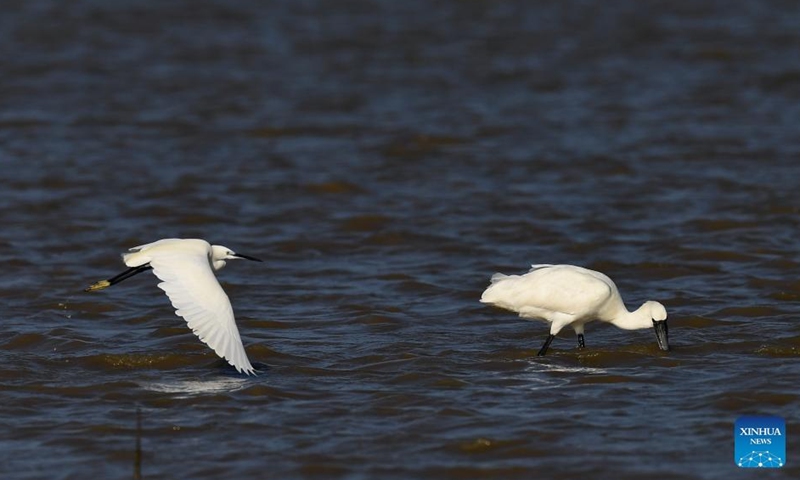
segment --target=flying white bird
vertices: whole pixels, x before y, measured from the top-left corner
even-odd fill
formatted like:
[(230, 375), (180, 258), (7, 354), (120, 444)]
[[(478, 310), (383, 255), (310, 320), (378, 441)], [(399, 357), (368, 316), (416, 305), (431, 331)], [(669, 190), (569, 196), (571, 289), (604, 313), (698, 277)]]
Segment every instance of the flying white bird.
[(629, 312), (625, 306), (614, 282), (607, 276), (599, 272), (572, 265), (532, 265), (531, 271), (523, 275), (506, 275), (497, 273), (491, 277), (491, 285), (482, 293), (481, 302), (516, 312), (523, 318), (547, 321), (550, 325), (550, 333), (538, 353), (539, 357), (545, 355), (553, 339), (565, 327), (570, 326), (578, 335), (578, 348), (584, 348), (584, 325), (594, 319), (607, 322), (626, 330), (654, 328), (660, 350), (669, 350), (666, 309), (660, 302), (648, 301), (635, 311)]
[(98, 281), (84, 290), (88, 292), (101, 290), (149, 269), (162, 281), (157, 286), (165, 291), (175, 309), (177, 315), (184, 318), (191, 330), (219, 356), (225, 359), (241, 373), (256, 374), (247, 357), (236, 325), (230, 300), (216, 279), (214, 272), (223, 268), (228, 260), (240, 258), (262, 262), (256, 258), (236, 253), (224, 246), (212, 245), (202, 239), (163, 239), (155, 242), (134, 247), (122, 255), (124, 263), (130, 268), (124, 272), (107, 280)]

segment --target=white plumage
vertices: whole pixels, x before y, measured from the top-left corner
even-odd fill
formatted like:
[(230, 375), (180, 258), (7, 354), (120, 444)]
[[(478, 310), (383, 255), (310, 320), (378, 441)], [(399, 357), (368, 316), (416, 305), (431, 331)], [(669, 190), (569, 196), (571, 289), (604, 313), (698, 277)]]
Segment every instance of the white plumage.
[(667, 313), (663, 305), (653, 301), (646, 302), (634, 312), (629, 312), (625, 306), (614, 282), (607, 276), (599, 272), (572, 265), (544, 265), (533, 265), (530, 271), (523, 275), (506, 275), (498, 273), (492, 276), (490, 286), (482, 293), (481, 302), (516, 312), (523, 318), (547, 321), (550, 325), (550, 334), (538, 354), (545, 354), (553, 338), (567, 325), (578, 334), (580, 348), (584, 346), (584, 324), (594, 320), (605, 321), (627, 330), (655, 327), (659, 348), (669, 350), (666, 323)]
[(214, 272), (224, 267), (229, 259), (242, 258), (261, 261), (252, 257), (235, 253), (226, 247), (214, 245), (199, 239), (163, 239), (158, 241), (131, 248), (128, 253), (123, 254), (123, 261), (130, 269), (111, 279), (98, 282), (86, 289), (92, 291), (105, 288), (150, 268), (161, 281), (158, 285), (168, 296), (178, 316), (185, 319), (190, 329), (219, 356), (225, 359), (240, 372), (251, 374), (255, 372), (246, 354), (236, 325), (230, 300), (216, 279)]

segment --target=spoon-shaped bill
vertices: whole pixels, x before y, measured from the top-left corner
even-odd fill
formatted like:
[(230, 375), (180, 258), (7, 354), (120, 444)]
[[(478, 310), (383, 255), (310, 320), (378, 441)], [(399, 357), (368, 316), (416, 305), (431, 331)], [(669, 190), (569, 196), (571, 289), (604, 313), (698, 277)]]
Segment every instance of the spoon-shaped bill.
[(670, 349), (668, 339), (668, 331), (667, 324), (666, 320), (660, 321), (655, 321), (654, 319), (653, 324), (659, 348), (664, 351), (669, 351)]

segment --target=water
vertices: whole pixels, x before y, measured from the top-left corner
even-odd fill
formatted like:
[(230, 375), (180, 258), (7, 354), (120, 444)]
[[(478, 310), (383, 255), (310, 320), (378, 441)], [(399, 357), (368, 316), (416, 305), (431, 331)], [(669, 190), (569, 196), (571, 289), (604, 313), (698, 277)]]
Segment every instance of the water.
[[(465, 1), (144, 2), (5, 1), (0, 18), (0, 246), (2, 317), (0, 332), (0, 472), (5, 479), (133, 478), (137, 408), (141, 409), (142, 478), (547, 478), (684, 479), (753, 478), (733, 464), (733, 421), (745, 413), (785, 416), (790, 433), (786, 468), (757, 474), (762, 478), (797, 478), (800, 338), (798, 269), (800, 102), (798, 7), (792, 2), (661, 3)], [(123, 270), (118, 254), (130, 246), (172, 236), (205, 238), (267, 261), (233, 263), (219, 277), (231, 297), (247, 352), (260, 373), (255, 379), (238, 376), (190, 333), (147, 274), (95, 295), (82, 293), (84, 286)], [(535, 357), (547, 327), (477, 303), (492, 272), (519, 273), (540, 262), (581, 264), (614, 277), (630, 308), (652, 298), (668, 306), (672, 352), (661, 354), (651, 331), (627, 332), (590, 323), (583, 352), (569, 333), (555, 340), (547, 357)]]

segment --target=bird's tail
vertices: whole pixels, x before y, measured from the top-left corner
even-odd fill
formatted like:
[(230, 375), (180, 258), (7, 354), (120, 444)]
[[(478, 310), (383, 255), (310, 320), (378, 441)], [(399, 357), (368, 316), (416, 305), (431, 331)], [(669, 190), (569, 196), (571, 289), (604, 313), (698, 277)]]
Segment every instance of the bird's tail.
[(490, 284), (482, 294), (480, 301), (482, 303), (487, 303), (491, 304), (497, 302), (496, 293), (494, 287), (499, 283), (508, 278), (510, 276), (500, 273), (496, 273), (492, 275), (490, 280)]
[(140, 266), (149, 263), (152, 257), (144, 252), (145, 248), (150, 245), (144, 245), (131, 248), (130, 248), (128, 252), (122, 254), (122, 259), (126, 266), (133, 267)]
[(501, 273), (494, 273), (490, 279), (490, 284), (494, 284), (499, 282), (507, 278), (509, 276)]
[(130, 248), (128, 252), (122, 254), (123, 262), (130, 267), (137, 267), (149, 263), (152, 259), (151, 255), (146, 253), (150, 249), (157, 246), (167, 244), (179, 242), (182, 239), (168, 238), (166, 239), (162, 239), (155, 242), (140, 245)]

